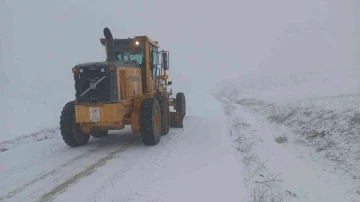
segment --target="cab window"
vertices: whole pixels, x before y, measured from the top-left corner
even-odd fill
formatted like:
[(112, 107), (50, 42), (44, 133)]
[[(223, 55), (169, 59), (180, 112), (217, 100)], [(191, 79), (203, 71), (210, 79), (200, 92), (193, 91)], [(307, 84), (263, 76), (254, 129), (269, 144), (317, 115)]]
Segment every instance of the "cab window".
[(143, 54), (141, 53), (128, 53), (122, 52), (124, 53), (118, 53), (117, 55), (117, 59), (121, 61), (134, 60), (136, 60), (141, 66), (143, 59)]
[(150, 59), (151, 69), (152, 69), (158, 65), (158, 59), (159, 61), (158, 54), (158, 48), (155, 46), (151, 44), (149, 46)]

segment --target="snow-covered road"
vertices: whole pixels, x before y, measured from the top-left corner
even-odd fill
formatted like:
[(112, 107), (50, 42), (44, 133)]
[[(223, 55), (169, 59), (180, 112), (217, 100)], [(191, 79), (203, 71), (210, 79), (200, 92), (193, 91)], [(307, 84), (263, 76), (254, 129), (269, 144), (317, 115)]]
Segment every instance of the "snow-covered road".
[(231, 142), (227, 134), (226, 119), (220, 103), (210, 94), (186, 93), (188, 113), (184, 121), (185, 129), (172, 129), (168, 136), (163, 136), (159, 145), (150, 147), (144, 146), (139, 135), (131, 134), (128, 129), (111, 133), (108, 137), (97, 139), (92, 138), (87, 146), (76, 148), (70, 148), (64, 144), (57, 130), (47, 131), (10, 142), (2, 143), (0, 147), (9, 149), (0, 153), (1, 164), (0, 171), (0, 200), (9, 201), (149, 201), (242, 201), (246, 196), (242, 182), (241, 163), (235, 157)]

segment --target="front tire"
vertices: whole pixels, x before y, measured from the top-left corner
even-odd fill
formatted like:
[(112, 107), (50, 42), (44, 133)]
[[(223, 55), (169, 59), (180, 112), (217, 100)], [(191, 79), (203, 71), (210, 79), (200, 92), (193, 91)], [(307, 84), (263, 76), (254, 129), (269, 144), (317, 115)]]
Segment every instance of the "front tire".
[(76, 123), (75, 118), (75, 102), (73, 101), (69, 101), (63, 108), (60, 118), (60, 129), (62, 137), (64, 141), (68, 146), (72, 147), (76, 147), (84, 145), (88, 143), (90, 136), (91, 135), (87, 135), (82, 132), (80, 126)]
[(162, 129), (161, 111), (159, 103), (156, 98), (147, 98), (142, 101), (140, 109), (140, 116), (139, 120), (140, 132), (142, 139), (145, 145), (156, 145), (160, 142)]
[(162, 135), (167, 135), (169, 133), (170, 127), (170, 116), (169, 101), (168, 97), (163, 95), (159, 95), (157, 99), (158, 99), (161, 111), (162, 120), (161, 118), (162, 124)]

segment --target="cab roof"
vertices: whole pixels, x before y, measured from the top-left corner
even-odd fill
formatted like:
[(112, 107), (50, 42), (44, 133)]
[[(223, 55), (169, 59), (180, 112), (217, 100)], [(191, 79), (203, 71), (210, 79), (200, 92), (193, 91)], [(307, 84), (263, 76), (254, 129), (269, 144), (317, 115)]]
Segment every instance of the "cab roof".
[[(133, 39), (144, 40), (149, 41), (149, 43), (159, 48), (161, 46), (159, 46), (157, 41), (154, 41), (152, 40), (148, 37), (144, 35), (142, 36), (136, 36), (133, 38), (127, 38), (129, 39)], [(100, 38), (100, 43), (105, 46), (106, 39), (104, 38)], [(119, 40), (124, 40), (122, 39), (118, 39), (114, 38), (114, 41)]]

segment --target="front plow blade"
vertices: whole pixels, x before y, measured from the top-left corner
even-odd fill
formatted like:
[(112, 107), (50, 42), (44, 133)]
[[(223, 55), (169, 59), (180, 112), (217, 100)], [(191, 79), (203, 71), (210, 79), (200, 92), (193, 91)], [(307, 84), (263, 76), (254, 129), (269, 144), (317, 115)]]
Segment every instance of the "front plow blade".
[(183, 128), (183, 120), (185, 116), (185, 113), (175, 112), (170, 112), (170, 127), (179, 128)]

